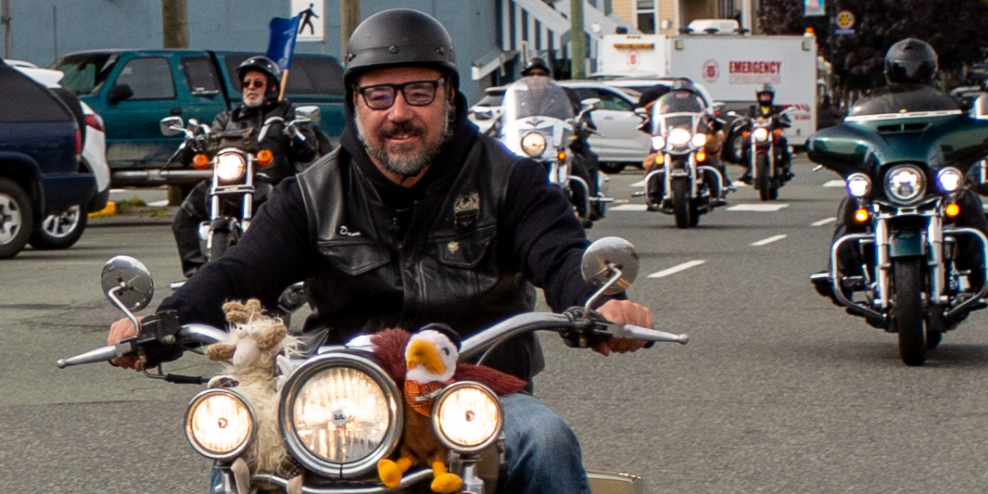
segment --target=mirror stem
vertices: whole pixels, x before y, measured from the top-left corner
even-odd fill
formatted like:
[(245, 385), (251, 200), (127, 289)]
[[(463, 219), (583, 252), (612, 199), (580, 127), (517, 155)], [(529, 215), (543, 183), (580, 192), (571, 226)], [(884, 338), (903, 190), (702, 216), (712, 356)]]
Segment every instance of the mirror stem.
[(585, 317), (589, 317), (588, 314), (590, 313), (592, 304), (620, 279), (623, 273), (614, 263), (608, 263), (608, 268), (613, 274), (605, 284), (587, 300), (584, 309), (584, 313)]
[(134, 325), (135, 330), (139, 333), (141, 328), (139, 320), (136, 317), (119, 299), (116, 294), (121, 291), (129, 288), (125, 282), (121, 282), (121, 284), (115, 287), (108, 292), (107, 295), (116, 307), (120, 310), (131, 320)]

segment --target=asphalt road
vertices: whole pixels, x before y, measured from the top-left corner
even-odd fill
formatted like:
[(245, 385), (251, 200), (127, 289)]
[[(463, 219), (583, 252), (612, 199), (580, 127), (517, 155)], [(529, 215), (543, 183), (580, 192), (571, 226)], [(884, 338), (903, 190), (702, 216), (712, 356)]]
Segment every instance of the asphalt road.
[[(639, 279), (630, 291), (631, 298), (652, 308), (658, 328), (692, 335), (689, 345), (664, 344), (629, 355), (603, 356), (566, 347), (552, 335), (543, 336), (548, 366), (536, 380), (536, 393), (569, 422), (581, 438), (585, 462), (591, 469), (643, 475), (651, 493), (832, 493), (981, 493), (988, 490), (988, 335), (984, 333), (985, 313), (976, 313), (947, 337), (923, 368), (907, 368), (898, 360), (895, 337), (875, 330), (815, 294), (807, 276), (825, 266), (834, 213), (843, 190), (823, 185), (837, 177), (827, 172), (811, 173), (808, 162), (799, 162), (796, 179), (781, 190), (776, 212), (742, 210), (763, 206), (749, 187), (728, 197), (732, 207), (703, 216), (697, 229), (677, 230), (670, 216), (642, 211), (640, 198), (628, 199), (641, 175), (630, 169), (611, 180), (611, 195), (631, 202), (617, 205), (589, 233), (592, 238), (617, 234), (635, 243), (642, 261)], [(120, 217), (94, 220), (78, 245), (64, 252), (27, 251), (3, 264), (0, 284), (0, 445), (0, 483), (6, 492), (139, 493), (206, 493), (209, 464), (185, 443), (181, 417), (197, 387), (160, 383), (102, 364), (58, 370), (54, 361), (103, 344), (109, 323), (119, 317), (100, 293), (98, 276), (104, 260), (123, 252), (144, 260), (160, 285), (153, 304), (167, 296), (167, 282), (181, 276), (167, 218)], [(202, 373), (214, 369), (194, 354), (169, 367), (170, 372)]]

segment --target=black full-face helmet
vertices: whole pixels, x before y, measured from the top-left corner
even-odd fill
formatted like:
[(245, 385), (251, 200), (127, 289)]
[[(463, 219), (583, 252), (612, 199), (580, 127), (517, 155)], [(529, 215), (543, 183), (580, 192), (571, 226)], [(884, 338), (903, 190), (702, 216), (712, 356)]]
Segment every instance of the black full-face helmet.
[(268, 81), (266, 94), (278, 94), (280, 87), (281, 68), (275, 62), (264, 56), (255, 56), (247, 59), (238, 66), (236, 73), (238, 81), (242, 82), (246, 74), (251, 71), (259, 71), (267, 75)]
[(931, 85), (936, 75), (938, 68), (936, 53), (928, 43), (914, 38), (907, 38), (896, 43), (888, 50), (885, 60), (885, 75), (888, 83), (917, 83)]
[(542, 70), (546, 76), (551, 76), (551, 70), (545, 60), (539, 57), (532, 57), (522, 70), (520, 74), (524, 77), (527, 77), (531, 75), (537, 70)]
[(411, 66), (433, 67), (445, 73), (447, 81), (454, 90), (458, 88), (459, 79), (457, 71), (456, 58), (452, 37), (438, 20), (422, 12), (410, 9), (397, 8), (383, 11), (370, 16), (358, 25), (349, 39), (345, 59), (344, 82), (348, 94), (347, 101), (351, 100), (351, 92), (359, 74), (369, 70), (392, 67)]
[(770, 106), (773, 104), (775, 93), (774, 87), (768, 83), (764, 83), (759, 85), (756, 91), (756, 98), (759, 105), (764, 106)]

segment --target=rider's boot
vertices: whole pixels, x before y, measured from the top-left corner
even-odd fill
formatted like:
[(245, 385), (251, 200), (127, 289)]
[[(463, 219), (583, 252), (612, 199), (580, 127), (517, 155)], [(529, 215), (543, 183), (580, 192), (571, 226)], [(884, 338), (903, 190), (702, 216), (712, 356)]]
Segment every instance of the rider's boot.
[(172, 229), (178, 249), (180, 258), (183, 275), (187, 278), (191, 277), (207, 261), (201, 250), (198, 231), (199, 220), (192, 215), (184, 208), (180, 207), (173, 221)]

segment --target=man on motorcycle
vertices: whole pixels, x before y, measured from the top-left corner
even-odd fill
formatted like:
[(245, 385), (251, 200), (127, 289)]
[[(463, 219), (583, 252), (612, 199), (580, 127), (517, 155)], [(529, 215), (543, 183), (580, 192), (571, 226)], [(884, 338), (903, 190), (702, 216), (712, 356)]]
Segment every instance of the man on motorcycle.
[[(591, 196), (596, 196), (598, 190), (597, 176), (599, 172), (599, 156), (593, 152), (587, 139), (598, 129), (591, 118), (591, 112), (586, 112), (574, 132), (574, 138), (568, 147), (573, 152), (572, 173), (583, 179), (587, 183)], [(551, 70), (543, 58), (537, 57), (532, 57), (521, 72), (522, 77), (537, 76), (551, 77)], [(581, 111), (581, 101), (574, 91), (567, 87), (561, 87), (566, 94), (575, 115), (579, 115)], [(590, 219), (594, 220), (598, 219), (598, 214), (595, 208), (591, 208)], [(577, 197), (576, 202), (582, 201), (582, 198)]]
[[(242, 88), (242, 103), (235, 109), (224, 111), (216, 116), (210, 128), (212, 132), (245, 131), (252, 129), (251, 140), (256, 142), (256, 137), (266, 119), (280, 116), (287, 123), (294, 119), (294, 107), (288, 100), (278, 101), (281, 69), (276, 63), (263, 56), (254, 56), (241, 63), (236, 72)], [(206, 179), (195, 186), (183, 202), (173, 221), (173, 232), (179, 252), (184, 275), (189, 278), (207, 261), (201, 250), (198, 231), (199, 224), (209, 219), (208, 212), (210, 179)], [(280, 124), (273, 124), (262, 142), (256, 143), (259, 149), (266, 149), (272, 152), (274, 161), (263, 170), (274, 186), (283, 179), (296, 173), (298, 164), (312, 161), (317, 155), (317, 142), (311, 124), (301, 124), (298, 129), (304, 139), (286, 136)], [(183, 146), (176, 155), (176, 160), (187, 167), (197, 153), (207, 152), (207, 143), (200, 140)], [(235, 145), (244, 145), (239, 139)]]
[[(223, 301), (257, 298), (273, 309), (283, 288), (306, 279), (314, 311), (304, 329), (332, 343), (343, 343), (355, 336), (393, 327), (415, 329), (430, 323), (447, 323), (464, 337), (510, 316), (534, 310), (536, 286), (543, 289), (547, 303), (556, 311), (583, 304), (594, 290), (581, 279), (581, 258), (588, 243), (584, 231), (563, 195), (547, 182), (542, 165), (510, 153), (497, 141), (481, 134), (466, 118), (467, 100), (460, 91), (453, 40), (437, 19), (412, 9), (390, 9), (366, 18), (354, 31), (348, 45), (344, 75), (346, 125), (339, 148), (277, 187), (240, 242), (217, 261), (205, 265), (200, 272), (159, 306), (159, 311), (176, 310), (182, 323), (200, 322), (223, 327)], [(589, 493), (577, 440), (569, 428), (554, 412), (530, 395), (520, 393), (503, 398), (507, 469), (501, 491), (517, 493), (550, 492)], [(528, 334), (506, 341), (487, 358), (485, 364), (529, 381), (543, 366), (541, 349), (535, 336)], [(608, 297), (596, 310), (609, 320), (652, 327), (650, 310), (621, 298)], [(614, 338), (594, 346), (601, 353), (636, 351), (642, 342)], [(133, 325), (123, 318), (112, 325), (108, 341), (115, 343), (135, 333)], [(116, 359), (113, 364), (138, 369), (142, 363), (133, 359)]]
[[(771, 121), (771, 126), (769, 130), (773, 131), (790, 127), (791, 123), (787, 115), (785, 115), (782, 107), (774, 104), (775, 89), (770, 83), (763, 83), (756, 89), (756, 100), (757, 104), (752, 106), (749, 111), (749, 118), (758, 121)], [(784, 168), (786, 181), (795, 176), (791, 171), (792, 158), (787, 138), (779, 132), (776, 136), (776, 148), (779, 152), (781, 164)], [(750, 146), (744, 146), (742, 153), (741, 165), (749, 168), (739, 180), (750, 185), (752, 179), (751, 160), (748, 156), (750, 152)]]
[[(938, 69), (936, 53), (930, 45), (917, 39), (908, 38), (894, 44), (887, 52), (885, 60), (885, 75), (888, 85), (873, 92), (871, 97), (861, 99), (850, 108), (849, 116), (866, 115), (899, 114), (907, 107), (912, 111), (954, 111), (960, 109), (955, 100), (932, 86)], [(988, 225), (980, 198), (969, 190), (961, 189), (958, 193), (957, 203), (962, 213), (952, 222), (958, 226), (974, 228), (988, 235)], [(979, 245), (971, 236), (960, 236), (958, 242), (960, 252), (958, 264), (972, 271), (969, 280), (972, 286), (982, 286), (984, 258)], [(840, 204), (833, 237), (834, 241), (847, 234), (864, 232), (866, 227), (854, 220), (856, 206), (854, 202), (845, 197)], [(850, 243), (845, 243), (837, 255), (841, 272), (859, 273), (862, 263), (858, 250)], [(814, 277), (815, 286), (818, 292), (835, 300), (829, 281)]]

